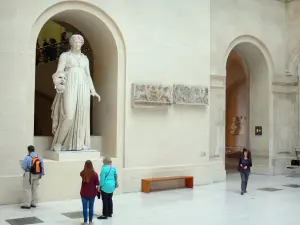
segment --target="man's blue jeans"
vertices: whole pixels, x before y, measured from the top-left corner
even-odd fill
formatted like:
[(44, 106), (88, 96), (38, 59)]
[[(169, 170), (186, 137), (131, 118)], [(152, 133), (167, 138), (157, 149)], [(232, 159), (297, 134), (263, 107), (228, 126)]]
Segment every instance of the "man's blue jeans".
[(82, 202), (83, 212), (84, 222), (86, 223), (88, 218), (87, 218), (88, 216), (88, 214), (87, 211), (89, 207), (89, 222), (92, 222), (93, 218), (94, 210), (94, 204), (95, 198), (82, 198)]

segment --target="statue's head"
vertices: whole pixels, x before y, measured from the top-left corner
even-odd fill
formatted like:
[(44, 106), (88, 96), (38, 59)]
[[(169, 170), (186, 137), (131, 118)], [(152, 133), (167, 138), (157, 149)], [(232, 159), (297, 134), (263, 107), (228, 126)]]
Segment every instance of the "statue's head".
[(79, 51), (84, 43), (84, 39), (81, 35), (77, 34), (73, 35), (72, 35), (70, 39), (70, 43), (71, 47), (72, 50)]

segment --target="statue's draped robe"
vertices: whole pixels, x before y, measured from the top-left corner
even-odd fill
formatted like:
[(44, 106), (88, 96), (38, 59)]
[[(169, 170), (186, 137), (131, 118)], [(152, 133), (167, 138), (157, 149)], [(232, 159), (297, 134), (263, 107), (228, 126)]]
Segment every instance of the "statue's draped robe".
[(76, 57), (70, 52), (65, 52), (60, 57), (57, 72), (65, 71), (66, 77), (66, 83), (64, 93), (57, 93), (52, 106), (52, 128), (54, 132), (54, 137), (51, 150), (57, 142), (60, 134), (66, 133), (63, 135), (62, 150), (80, 150), (90, 148), (90, 96), (91, 90), (94, 90), (93, 84), (90, 75), (88, 58), (80, 52), (80, 57)]

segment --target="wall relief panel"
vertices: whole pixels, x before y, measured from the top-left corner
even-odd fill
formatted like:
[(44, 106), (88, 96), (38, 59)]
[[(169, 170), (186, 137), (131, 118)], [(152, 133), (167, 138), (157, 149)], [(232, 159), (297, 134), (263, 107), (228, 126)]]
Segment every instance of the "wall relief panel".
[(173, 99), (173, 90), (172, 85), (152, 84), (137, 84), (133, 83), (132, 86), (132, 106), (168, 106), (172, 105)]
[(173, 85), (173, 102), (174, 104), (191, 105), (208, 105), (208, 87), (204, 86), (195, 86), (185, 85), (181, 85), (175, 84), (177, 85)]

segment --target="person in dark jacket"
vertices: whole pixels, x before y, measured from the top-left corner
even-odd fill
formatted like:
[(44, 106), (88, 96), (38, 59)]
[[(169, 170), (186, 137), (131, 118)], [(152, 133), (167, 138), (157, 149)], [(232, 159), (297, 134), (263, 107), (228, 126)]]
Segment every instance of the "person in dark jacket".
[(80, 174), (82, 181), (81, 189), (80, 193), (82, 201), (83, 210), (84, 224), (87, 225), (88, 215), (87, 209), (89, 209), (89, 224), (93, 224), (92, 223), (94, 212), (94, 205), (95, 197), (97, 196), (99, 183), (99, 178), (97, 174), (94, 170), (92, 162), (88, 159), (85, 163), (83, 171)]
[(251, 151), (249, 149), (243, 148), (242, 155), (243, 157), (244, 152), (247, 151), (248, 151), (248, 157), (251, 161), (252, 160)]
[(251, 170), (250, 168), (252, 167), (252, 161), (250, 152), (246, 149), (243, 149), (243, 153), (241, 157), (240, 158), (238, 168), (239, 173), (240, 171), (241, 181), (241, 195), (244, 195), (242, 194), (247, 193), (247, 186), (249, 177)]

